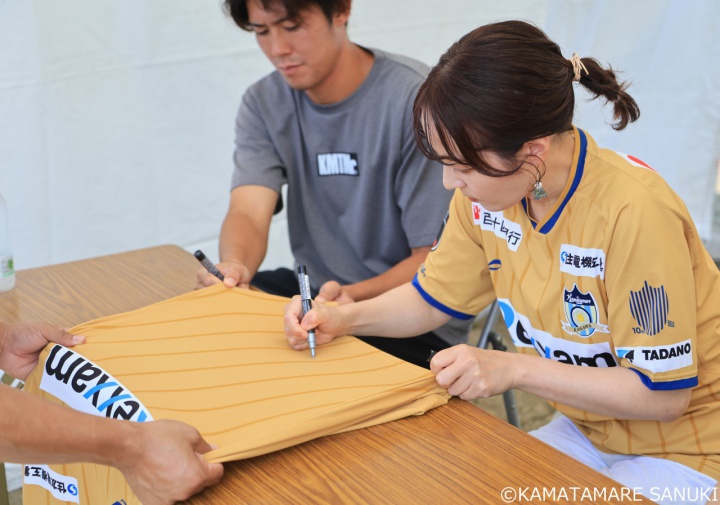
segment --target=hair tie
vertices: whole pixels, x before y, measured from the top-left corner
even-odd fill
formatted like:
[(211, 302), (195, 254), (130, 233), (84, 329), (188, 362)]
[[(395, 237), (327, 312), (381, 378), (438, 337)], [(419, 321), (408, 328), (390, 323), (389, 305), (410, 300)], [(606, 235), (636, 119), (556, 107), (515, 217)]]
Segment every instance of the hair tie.
[(573, 82), (579, 82), (581, 77), (581, 71), (585, 71), (586, 75), (590, 75), (588, 71), (584, 64), (582, 63), (581, 58), (576, 54), (578, 53), (573, 53), (572, 57), (569, 60), (572, 65), (574, 74)]

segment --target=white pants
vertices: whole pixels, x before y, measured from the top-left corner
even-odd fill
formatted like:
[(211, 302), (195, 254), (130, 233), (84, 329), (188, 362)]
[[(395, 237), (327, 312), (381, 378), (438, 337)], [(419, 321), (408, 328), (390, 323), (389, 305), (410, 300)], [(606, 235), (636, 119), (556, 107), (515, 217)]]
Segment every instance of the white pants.
[(705, 505), (709, 499), (716, 500), (718, 491), (716, 489), (717, 481), (710, 477), (679, 463), (664, 459), (645, 456), (609, 454), (599, 451), (592, 444), (567, 417), (561, 416), (543, 427), (529, 433), (535, 437), (613, 479), (628, 488), (662, 505), (678, 504), (691, 505)]

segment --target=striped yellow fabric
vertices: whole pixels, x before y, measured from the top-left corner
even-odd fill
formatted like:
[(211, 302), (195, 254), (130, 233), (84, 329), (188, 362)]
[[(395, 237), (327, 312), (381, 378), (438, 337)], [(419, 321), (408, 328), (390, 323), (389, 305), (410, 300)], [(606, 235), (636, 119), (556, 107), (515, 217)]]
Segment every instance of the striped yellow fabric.
[[(292, 351), (287, 345), (282, 323), (286, 298), (217, 285), (135, 311), (100, 319), (75, 327), (71, 331), (87, 336), (87, 342), (61, 363), (61, 359), (69, 350), (49, 346), (42, 354), (40, 364), (27, 380), (26, 391), (60, 402), (57, 398), (41, 388), (49, 380), (87, 388), (64, 401), (92, 401), (94, 396), (85, 397), (94, 385), (97, 396), (94, 407), (99, 415), (122, 416), (131, 412), (136, 418), (143, 410), (153, 419), (177, 419), (193, 425), (218, 449), (206, 455), (209, 461), (226, 461), (264, 454), (322, 436), (365, 427), (424, 412), (449, 401), (446, 391), (438, 387), (431, 372), (397, 359), (347, 335), (319, 348), (314, 361), (308, 352)], [(96, 465), (51, 465), (53, 472), (78, 479), (79, 503), (138, 503), (120, 474), (113, 469)], [(62, 503), (39, 485), (24, 485), (25, 503)], [(109, 376), (105, 382), (119, 385), (102, 389), (93, 373), (98, 368)], [(138, 411), (131, 403), (136, 400), (141, 404)], [(128, 393), (132, 398), (113, 401)]]

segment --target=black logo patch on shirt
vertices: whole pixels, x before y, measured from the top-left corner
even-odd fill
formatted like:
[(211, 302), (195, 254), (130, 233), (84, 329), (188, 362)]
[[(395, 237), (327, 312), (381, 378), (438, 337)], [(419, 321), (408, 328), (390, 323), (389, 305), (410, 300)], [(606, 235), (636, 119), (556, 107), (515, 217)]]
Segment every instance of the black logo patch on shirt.
[(663, 284), (658, 288), (653, 288), (646, 280), (643, 287), (637, 292), (630, 291), (629, 304), (631, 313), (639, 326), (632, 331), (636, 332), (653, 336), (661, 332), (665, 326), (674, 327), (667, 318), (669, 310), (669, 298)]
[(318, 176), (323, 176), (344, 175), (359, 176), (357, 153), (319, 153), (317, 156)]

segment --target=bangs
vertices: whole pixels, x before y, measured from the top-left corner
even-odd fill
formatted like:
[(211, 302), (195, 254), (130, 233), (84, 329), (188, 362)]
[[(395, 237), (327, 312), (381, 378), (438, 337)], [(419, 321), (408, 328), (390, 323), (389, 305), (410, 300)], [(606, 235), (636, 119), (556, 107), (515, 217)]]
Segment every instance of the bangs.
[[(457, 164), (468, 165), (467, 161), (459, 151), (456, 144), (443, 125), (438, 126), (436, 121), (426, 113), (420, 111), (419, 124), (415, 129), (416, 137), (416, 141), (421, 151), (427, 158), (445, 165)], [(437, 143), (443, 147), (444, 154), (440, 154), (434, 147), (430, 139), (431, 133)]]
[[(483, 145), (484, 136), (480, 125), (472, 125), (469, 118), (461, 109), (457, 101), (447, 100), (447, 96), (452, 94), (452, 90), (442, 93), (437, 92), (440, 86), (431, 81), (430, 76), (419, 91), (414, 104), (413, 115), (414, 136), (419, 149), (427, 158), (445, 165), (459, 164), (470, 168), (484, 175), (495, 177), (507, 176), (515, 172), (495, 168), (486, 163), (482, 156), (483, 151), (490, 148)], [(434, 147), (433, 143), (442, 147), (443, 155)]]

